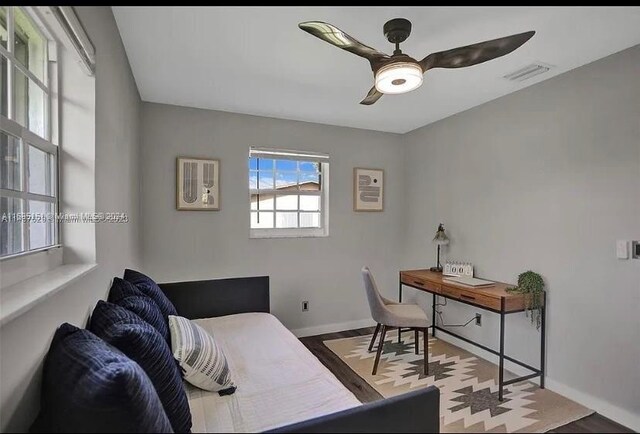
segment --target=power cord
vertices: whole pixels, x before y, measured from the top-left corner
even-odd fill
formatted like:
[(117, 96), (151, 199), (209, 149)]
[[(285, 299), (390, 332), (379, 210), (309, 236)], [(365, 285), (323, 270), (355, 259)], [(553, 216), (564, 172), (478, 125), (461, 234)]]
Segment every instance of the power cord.
[[(445, 324), (444, 322), (443, 315), (443, 311), (441, 310), (437, 310), (436, 308), (436, 313), (440, 319), (441, 326), (446, 327), (465, 327), (475, 320), (476, 318), (475, 316), (470, 319), (470, 320), (463, 324)], [(439, 306), (442, 307), (447, 306), (447, 299), (445, 298), (443, 303), (435, 303), (435, 306)]]

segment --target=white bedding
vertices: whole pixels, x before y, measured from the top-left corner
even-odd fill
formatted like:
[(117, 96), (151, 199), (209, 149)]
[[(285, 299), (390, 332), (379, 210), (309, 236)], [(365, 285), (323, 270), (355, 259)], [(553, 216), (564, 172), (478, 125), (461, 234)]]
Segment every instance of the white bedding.
[(233, 395), (223, 396), (188, 386), (188, 394), (193, 422), (192, 432), (259, 432), (358, 406), (360, 402), (274, 316), (264, 313), (248, 313), (195, 321), (212, 335), (225, 352), (237, 390)]

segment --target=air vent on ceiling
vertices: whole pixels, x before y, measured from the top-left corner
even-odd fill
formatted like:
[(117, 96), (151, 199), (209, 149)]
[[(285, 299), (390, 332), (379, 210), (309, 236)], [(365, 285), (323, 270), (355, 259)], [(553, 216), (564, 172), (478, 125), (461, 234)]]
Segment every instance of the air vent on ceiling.
[(529, 79), (533, 77), (547, 72), (551, 69), (550, 65), (539, 63), (533, 63), (518, 70), (509, 74), (505, 75), (504, 78), (510, 81), (521, 82)]

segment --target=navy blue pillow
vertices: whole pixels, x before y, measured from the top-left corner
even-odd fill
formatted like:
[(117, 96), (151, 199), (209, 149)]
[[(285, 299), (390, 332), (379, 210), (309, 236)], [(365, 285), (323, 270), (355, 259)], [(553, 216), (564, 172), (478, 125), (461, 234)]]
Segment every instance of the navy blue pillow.
[(156, 391), (149, 378), (139, 365), (89, 331), (65, 323), (56, 331), (49, 351), (44, 363), (42, 384), (41, 411), (31, 430), (41, 432), (172, 432), (172, 428)]
[(190, 411), (179, 368), (167, 343), (155, 329), (135, 314), (120, 306), (100, 300), (93, 311), (89, 328), (93, 333), (121, 351), (127, 356), (139, 364), (147, 374), (155, 387), (174, 432), (179, 433), (189, 432), (192, 424)]
[(168, 327), (168, 318), (163, 315), (159, 307), (152, 299), (141, 292), (132, 284), (119, 278), (115, 277), (112, 284), (108, 298), (108, 301), (123, 307), (137, 315), (157, 330), (167, 342), (171, 341)]
[(165, 340), (166, 343), (170, 343), (170, 335), (168, 325), (165, 318), (159, 308), (152, 300), (145, 296), (131, 296), (118, 300), (115, 304), (124, 308), (135, 314), (156, 329)]
[(126, 269), (124, 273), (124, 280), (133, 283), (141, 291), (153, 299), (158, 305), (165, 316), (172, 315), (178, 315), (178, 314), (174, 306), (161, 289), (151, 278), (137, 271), (129, 269)]
[(109, 293), (108, 300), (113, 303), (117, 302), (119, 300), (129, 296), (147, 296), (139, 289), (132, 283), (117, 277), (114, 277), (112, 283)]

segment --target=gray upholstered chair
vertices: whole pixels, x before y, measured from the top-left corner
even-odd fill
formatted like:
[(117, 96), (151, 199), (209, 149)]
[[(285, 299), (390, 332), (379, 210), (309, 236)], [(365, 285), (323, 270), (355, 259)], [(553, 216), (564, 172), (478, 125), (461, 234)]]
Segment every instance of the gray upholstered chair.
[(361, 269), (363, 277), (366, 293), (372, 316), (377, 325), (369, 346), (369, 351), (371, 352), (377, 336), (381, 329), (381, 335), (374, 363), (372, 374), (376, 374), (387, 330), (394, 329), (406, 328), (414, 329), (415, 347), (415, 353), (419, 355), (419, 331), (423, 331), (424, 363), (424, 373), (428, 376), (428, 328), (430, 325), (426, 313), (416, 304), (412, 304), (398, 303), (381, 296), (378, 290), (374, 279), (369, 269), (366, 266)]

